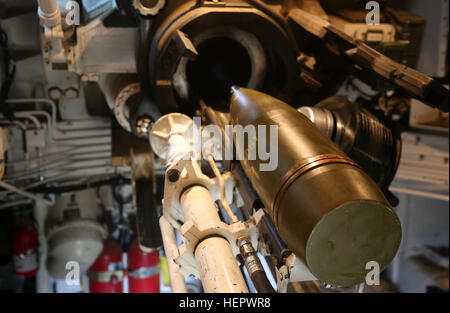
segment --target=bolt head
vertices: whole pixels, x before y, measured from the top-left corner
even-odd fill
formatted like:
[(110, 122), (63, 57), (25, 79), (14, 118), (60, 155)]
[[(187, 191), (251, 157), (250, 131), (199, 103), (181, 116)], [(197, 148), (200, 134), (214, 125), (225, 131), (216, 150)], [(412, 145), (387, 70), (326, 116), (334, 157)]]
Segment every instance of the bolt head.
[(180, 172), (176, 169), (172, 169), (167, 172), (167, 176), (170, 182), (174, 183), (178, 181), (180, 177)]
[(137, 122), (136, 123), (136, 129), (139, 134), (146, 137), (149, 135), (151, 129), (153, 124), (153, 120), (149, 117), (148, 116), (144, 116), (144, 117), (139, 118)]

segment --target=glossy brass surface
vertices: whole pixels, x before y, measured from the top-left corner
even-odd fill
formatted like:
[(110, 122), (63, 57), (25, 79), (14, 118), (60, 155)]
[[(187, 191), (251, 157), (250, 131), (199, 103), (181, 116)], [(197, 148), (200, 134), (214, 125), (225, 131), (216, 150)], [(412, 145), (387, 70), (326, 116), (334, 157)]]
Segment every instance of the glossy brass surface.
[[(265, 94), (244, 88), (234, 88), (231, 105), (231, 120), (233, 125), (240, 125), (244, 127), (250, 125), (278, 125), (278, 167), (273, 171), (259, 171), (259, 165), (262, 161), (257, 158), (253, 161), (246, 157), (241, 162), (243, 168), (261, 199), (284, 241), (295, 253), (305, 261), (311, 271), (318, 279), (335, 286), (350, 286), (364, 281), (368, 271), (366, 264), (371, 261), (377, 261), (381, 271), (392, 261), (399, 247), (401, 239), (401, 228), (399, 220), (375, 182), (335, 144), (308, 119), (292, 107), (281, 101)], [(243, 147), (247, 157), (249, 147)]]

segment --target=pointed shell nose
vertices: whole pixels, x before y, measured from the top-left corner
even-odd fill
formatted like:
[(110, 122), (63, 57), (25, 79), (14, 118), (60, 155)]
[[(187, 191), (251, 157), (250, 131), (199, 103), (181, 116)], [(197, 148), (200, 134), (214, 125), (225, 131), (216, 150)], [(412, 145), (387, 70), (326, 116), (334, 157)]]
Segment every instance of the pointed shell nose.
[(238, 92), (241, 87), (237, 86), (232, 86), (231, 89), (231, 93), (232, 95)]

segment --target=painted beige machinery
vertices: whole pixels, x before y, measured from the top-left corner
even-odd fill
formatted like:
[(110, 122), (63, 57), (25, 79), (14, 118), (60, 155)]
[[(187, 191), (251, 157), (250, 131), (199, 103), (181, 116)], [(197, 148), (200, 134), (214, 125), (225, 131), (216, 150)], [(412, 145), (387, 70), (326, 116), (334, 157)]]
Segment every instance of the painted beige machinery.
[[(209, 293), (247, 293), (248, 289), (237, 262), (235, 256), (239, 254), (238, 239), (244, 236), (252, 239), (254, 245), (258, 236), (255, 219), (245, 222), (239, 221), (231, 210), (228, 204), (232, 202), (232, 189), (234, 181), (229, 173), (221, 174), (210, 156), (210, 165), (217, 177), (211, 178), (204, 174), (200, 165), (199, 151), (193, 141), (194, 135), (200, 131), (192, 119), (185, 115), (177, 113), (162, 116), (153, 126), (150, 136), (150, 140), (153, 150), (158, 156), (166, 161), (166, 170), (163, 206), (163, 216), (160, 221), (164, 246), (167, 250), (170, 275), (174, 283), (172, 287), (175, 292), (183, 292), (186, 288), (180, 275), (188, 276), (192, 274), (201, 279), (204, 290)], [(220, 218), (215, 201), (221, 201), (229, 217), (230, 223), (226, 224)], [(177, 247), (173, 235), (173, 228), (177, 229), (183, 242), (181, 246)]]
[(76, 193), (64, 195), (57, 199), (54, 206), (50, 208), (46, 221), (48, 248), (48, 253), (46, 263), (47, 269), (52, 276), (59, 279), (65, 279), (67, 274), (66, 266), (68, 262), (74, 261), (78, 262), (80, 269), (80, 273), (85, 273), (94, 262), (103, 249), (103, 240), (106, 236), (106, 231), (97, 220), (101, 213), (101, 209), (94, 189), (88, 189)]
[(378, 187), (358, 165), (348, 157), (311, 122), (303, 115), (290, 106), (274, 98), (259, 92), (242, 88), (234, 88), (231, 104), (231, 116), (233, 124), (245, 127), (249, 125), (278, 125), (278, 167), (273, 171), (259, 171), (260, 159), (252, 160), (248, 157), (250, 146), (244, 146), (245, 155), (241, 163), (245, 172), (249, 178), (286, 244), (307, 264), (313, 275), (322, 281), (335, 286), (349, 286), (363, 282), (367, 273), (366, 264), (371, 261), (376, 261), (383, 270), (395, 256), (401, 240), (401, 226), (398, 218)]

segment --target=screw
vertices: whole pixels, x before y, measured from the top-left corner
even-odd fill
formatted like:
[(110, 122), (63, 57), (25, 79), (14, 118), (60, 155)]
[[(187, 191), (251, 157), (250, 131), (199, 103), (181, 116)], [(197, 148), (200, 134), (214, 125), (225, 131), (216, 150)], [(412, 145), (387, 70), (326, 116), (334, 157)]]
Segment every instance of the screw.
[(179, 171), (175, 169), (172, 169), (167, 172), (167, 176), (170, 182), (174, 183), (179, 180), (180, 173)]
[(153, 120), (151, 117), (147, 116), (143, 116), (139, 118), (136, 124), (136, 129), (139, 134), (144, 137), (146, 137), (148, 136), (150, 131), (153, 124)]

